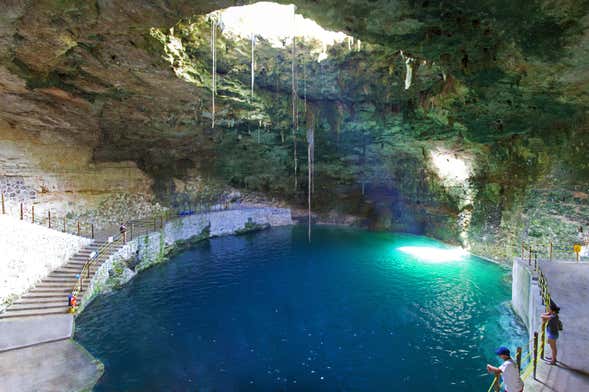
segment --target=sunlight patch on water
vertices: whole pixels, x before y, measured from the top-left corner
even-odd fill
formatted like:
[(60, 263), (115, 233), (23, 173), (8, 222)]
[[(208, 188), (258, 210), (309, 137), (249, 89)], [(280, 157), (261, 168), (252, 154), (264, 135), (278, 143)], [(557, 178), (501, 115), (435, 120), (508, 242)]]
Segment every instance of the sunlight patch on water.
[(427, 246), (405, 246), (397, 248), (400, 251), (410, 255), (422, 261), (433, 262), (442, 262), (461, 261), (464, 257), (469, 255), (468, 251), (462, 248), (451, 248), (447, 249)]

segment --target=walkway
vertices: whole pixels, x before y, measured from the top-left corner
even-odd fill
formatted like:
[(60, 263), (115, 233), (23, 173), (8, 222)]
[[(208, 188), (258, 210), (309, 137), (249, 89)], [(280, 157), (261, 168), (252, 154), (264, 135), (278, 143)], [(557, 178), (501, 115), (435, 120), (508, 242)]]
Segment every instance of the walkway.
[[(33, 288), (17, 300), (2, 313), (0, 313), (0, 320), (9, 318), (39, 316), (55, 314), (65, 314), (68, 310), (68, 296), (72, 291), (84, 266), (89, 259), (91, 252), (95, 251), (106, 242), (102, 241), (95, 241), (90, 245), (77, 252), (66, 264), (52, 272)], [(90, 277), (83, 280), (83, 289), (86, 288), (91, 279), (102, 263), (115, 252), (119, 250), (122, 245), (114, 245), (102, 258), (101, 256), (90, 270)], [(82, 299), (84, 290), (77, 296)]]
[(103, 373), (103, 366), (98, 362), (82, 347), (70, 339), (56, 341), (26, 348), (0, 353), (0, 392), (23, 392), (27, 391), (44, 392), (63, 392), (89, 390), (96, 383)]
[[(68, 313), (68, 298), (77, 282), (83, 268), (92, 253), (102, 246), (104, 241), (95, 241), (72, 256), (66, 264), (53, 271), (49, 275), (0, 314), (0, 392), (17, 391), (23, 392), (30, 391), (40, 392), (71, 391), (87, 390), (93, 386), (103, 373), (103, 366), (71, 339), (74, 331), (73, 315)], [(108, 248), (97, 260), (90, 270), (90, 276), (83, 280), (83, 288), (77, 297), (82, 298), (89, 282), (103, 262), (123, 246), (118, 243)]]
[[(558, 366), (550, 366), (540, 360), (537, 375), (539, 381), (535, 381), (530, 377), (526, 382), (526, 391), (537, 391), (574, 392), (589, 391), (589, 263), (561, 262), (547, 262), (540, 262), (540, 266), (546, 277), (552, 298), (561, 308), (560, 317), (564, 327), (559, 339)], [(550, 357), (550, 348), (546, 345), (546, 353)]]

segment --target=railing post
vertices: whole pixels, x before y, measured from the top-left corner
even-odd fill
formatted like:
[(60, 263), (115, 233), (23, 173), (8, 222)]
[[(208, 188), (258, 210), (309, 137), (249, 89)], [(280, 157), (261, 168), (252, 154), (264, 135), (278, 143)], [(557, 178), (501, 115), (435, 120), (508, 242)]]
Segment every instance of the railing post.
[(534, 254), (534, 270), (536, 271), (538, 270), (537, 255), (537, 251), (535, 251)]
[(5, 214), (5, 197), (3, 192), (1, 195), (1, 202), (2, 214)]
[(77, 235), (80, 236), (80, 223), (78, 219), (77, 224)]
[(522, 353), (522, 349), (521, 347), (517, 347), (516, 356), (516, 361), (518, 368), (518, 372), (521, 372), (521, 367)]
[(66, 217), (64, 217), (63, 220), (63, 232), (66, 233)]
[(525, 246), (523, 241), (522, 240), (521, 247), (521, 258), (523, 262), (525, 255)]
[(540, 359), (544, 359), (544, 349), (546, 341), (546, 323), (543, 322), (541, 326), (540, 327), (540, 340), (538, 343), (540, 346)]
[(554, 260), (553, 259), (553, 243), (554, 242), (550, 241), (549, 249), (550, 261)]
[(529, 250), (528, 265), (531, 266), (532, 256), (532, 247), (531, 244)]
[(498, 374), (496, 374), (494, 378), (493, 386), (493, 390), (496, 392), (500, 392), (501, 383), (500, 380), (500, 375)]
[(31, 208), (32, 214), (32, 221), (31, 221), (34, 225), (35, 221), (35, 207), (33, 204)]
[(51, 212), (49, 209), (48, 214), (48, 228), (51, 228)]
[(92, 222), (91, 227), (91, 239), (94, 239), (95, 237), (94, 230), (94, 226)]
[(538, 344), (538, 332), (534, 332), (533, 345), (533, 378), (536, 379), (537, 362)]
[(21, 201), (20, 206), (20, 220), (23, 220), (24, 216), (23, 208), (23, 204)]

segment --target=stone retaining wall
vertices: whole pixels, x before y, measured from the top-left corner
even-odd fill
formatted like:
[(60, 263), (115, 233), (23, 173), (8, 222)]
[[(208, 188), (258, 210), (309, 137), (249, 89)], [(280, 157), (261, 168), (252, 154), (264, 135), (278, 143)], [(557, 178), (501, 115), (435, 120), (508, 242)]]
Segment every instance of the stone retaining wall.
[[(94, 276), (83, 299), (80, 311), (98, 294), (109, 291), (126, 283), (134, 277), (140, 271), (165, 260), (165, 256), (179, 246), (212, 237), (235, 234), (254, 228), (289, 225), (293, 223), (290, 209), (262, 207), (264, 208), (247, 208), (231, 210), (224, 210), (192, 215), (167, 222), (162, 230), (153, 232), (130, 241), (103, 263)], [(129, 268), (128, 262), (136, 258), (138, 263), (134, 269)]]

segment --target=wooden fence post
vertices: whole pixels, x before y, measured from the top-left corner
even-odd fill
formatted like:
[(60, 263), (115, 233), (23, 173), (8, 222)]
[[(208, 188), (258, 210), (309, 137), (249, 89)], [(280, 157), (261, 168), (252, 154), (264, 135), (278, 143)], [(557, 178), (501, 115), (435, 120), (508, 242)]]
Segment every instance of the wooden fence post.
[(77, 224), (77, 235), (80, 236), (80, 223), (78, 219)]
[(521, 372), (521, 367), (522, 353), (522, 349), (521, 347), (517, 347), (516, 356), (516, 361), (518, 368), (518, 372)]
[(48, 227), (51, 228), (51, 212), (49, 209), (48, 214)]
[(553, 259), (553, 243), (554, 242), (550, 241), (550, 249), (549, 247), (550, 261), (554, 260)]
[(5, 197), (3, 192), (1, 195), (1, 202), (2, 214), (5, 214)]
[(532, 247), (530, 244), (529, 252), (528, 265), (531, 266), (532, 256)]
[(23, 220), (24, 216), (23, 207), (23, 203), (20, 203), (20, 220)]
[(536, 381), (537, 358), (538, 350), (538, 332), (534, 332), (533, 345), (533, 377)]
[(64, 217), (63, 220), (63, 232), (66, 233), (66, 217)]
[(94, 231), (94, 226), (92, 222), (91, 227), (91, 237), (93, 240), (95, 236)]
[(31, 208), (32, 214), (32, 221), (31, 221), (34, 225), (35, 221), (35, 207), (33, 204)]
[(525, 246), (523, 241), (522, 240), (521, 247), (521, 258), (523, 262), (525, 255)]

